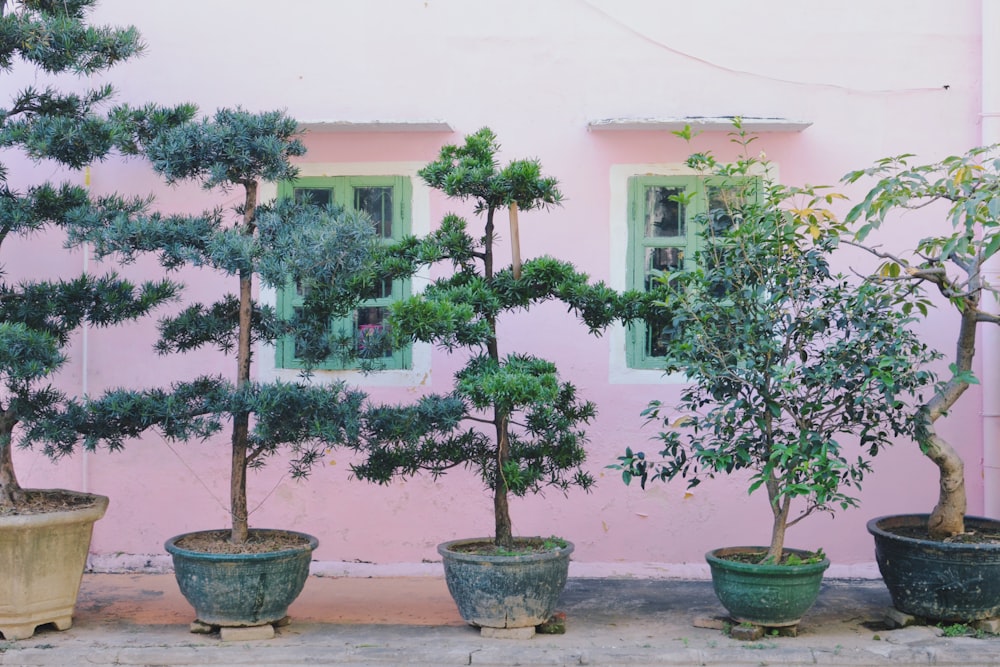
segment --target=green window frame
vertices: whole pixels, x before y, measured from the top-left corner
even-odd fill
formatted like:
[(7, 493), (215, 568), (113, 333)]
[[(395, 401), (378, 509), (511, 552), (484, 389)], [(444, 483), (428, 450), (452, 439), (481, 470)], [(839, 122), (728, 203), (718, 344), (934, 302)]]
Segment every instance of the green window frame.
[[(719, 207), (724, 189), (718, 186), (716, 179), (694, 176), (643, 175), (631, 177), (628, 182), (628, 249), (627, 268), (629, 289), (648, 290), (654, 275), (659, 272), (692, 267), (701, 244), (701, 226), (699, 222), (711, 208)], [(656, 323), (635, 322), (629, 328), (626, 341), (626, 359), (628, 368), (658, 370), (663, 369), (664, 355), (660, 347)]]
[[(329, 177), (305, 177), (278, 185), (278, 198), (303, 197), (317, 204), (335, 203), (350, 209), (362, 211), (371, 218), (378, 234), (386, 242), (400, 240), (411, 232), (411, 186), (409, 177), (397, 176), (333, 176)], [(373, 294), (350, 315), (331, 321), (331, 329), (352, 337), (358, 345), (363, 344), (365, 330), (382, 328), (390, 304), (410, 296), (410, 280), (397, 279), (375, 286)], [(302, 368), (304, 364), (296, 357), (294, 341), (289, 337), (279, 341), (276, 352), (276, 364), (278, 368), (295, 369)], [(303, 295), (296, 285), (278, 291), (277, 307), (281, 316), (290, 317), (303, 301)], [(388, 370), (405, 370), (411, 368), (411, 347), (407, 346), (380, 359), (381, 368)], [(335, 356), (321, 363), (318, 368), (324, 370), (349, 370), (358, 368), (358, 362), (347, 362)]]

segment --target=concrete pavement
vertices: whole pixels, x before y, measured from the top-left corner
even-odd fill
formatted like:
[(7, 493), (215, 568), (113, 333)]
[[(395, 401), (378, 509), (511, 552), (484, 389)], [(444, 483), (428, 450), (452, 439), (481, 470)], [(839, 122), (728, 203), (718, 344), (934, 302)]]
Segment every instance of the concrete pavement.
[(674, 665), (1000, 665), (1000, 637), (945, 637), (939, 628), (921, 627), (887, 630), (879, 626), (890, 599), (880, 581), (828, 580), (817, 603), (801, 624), (797, 637), (767, 636), (751, 643), (732, 639), (720, 630), (694, 626), (695, 619), (724, 615), (708, 581), (571, 578), (558, 608), (568, 617), (565, 635), (539, 635), (529, 640), (487, 639), (461, 621), (441, 577), (369, 578), (310, 577), (304, 592), (289, 611), (293, 621), (269, 640), (221, 642), (218, 635), (199, 635), (188, 632), (193, 615), (170, 574), (86, 574), (72, 628), (62, 633), (44, 625), (30, 640), (0, 643), (0, 665), (334, 665), (345, 667), (360, 665), (490, 666), (499, 665)]

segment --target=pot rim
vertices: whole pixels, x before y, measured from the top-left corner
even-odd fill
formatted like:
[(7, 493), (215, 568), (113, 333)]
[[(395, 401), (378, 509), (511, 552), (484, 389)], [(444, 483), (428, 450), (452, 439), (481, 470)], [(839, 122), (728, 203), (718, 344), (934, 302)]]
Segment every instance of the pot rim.
[(302, 546), (260, 553), (233, 554), (221, 553), (210, 553), (187, 549), (177, 546), (176, 542), (188, 536), (225, 531), (229, 529), (223, 528), (187, 532), (173, 536), (164, 543), (165, 550), (173, 556), (181, 556), (194, 559), (222, 561), (249, 561), (288, 556), (314, 551), (319, 545), (318, 538), (306, 533), (290, 530), (266, 528), (251, 528), (249, 533), (275, 532), (299, 536), (307, 540), (307, 544)]
[(109, 504), (109, 497), (99, 494), (59, 488), (41, 489), (30, 488), (23, 490), (44, 493), (48, 492), (89, 497), (95, 499), (95, 503), (89, 506), (60, 509), (56, 511), (40, 513), (0, 516), (0, 525), (12, 528), (26, 527), (39, 524), (44, 525), (53, 525), (73, 523), (80, 523), (86, 521), (96, 522), (104, 516)]
[[(575, 550), (575, 545), (570, 541), (559, 537), (567, 546), (549, 551), (539, 553), (519, 555), (486, 555), (460, 552), (452, 550), (453, 546), (482, 542), (493, 543), (493, 537), (477, 537), (475, 538), (464, 538), (447, 541), (439, 544), (436, 548), (440, 556), (459, 561), (493, 563), (497, 562), (510, 563), (545, 561), (566, 558)], [(518, 536), (514, 539), (548, 539), (537, 536)]]
[[(900, 535), (881, 528), (878, 524), (887, 520), (900, 520), (904, 522), (911, 521), (915, 523), (926, 523), (930, 515), (929, 513), (911, 513), (909, 514), (895, 514), (879, 516), (869, 520), (866, 525), (868, 531), (873, 537), (888, 539), (908, 544), (925, 546), (930, 545), (944, 549), (955, 550), (995, 550), (1000, 551), (1000, 544), (980, 543), (945, 542)], [(970, 515), (965, 515), (964, 520), (968, 522), (977, 522), (993, 524), (1000, 530), (1000, 519)]]
[[(831, 564), (829, 558), (825, 557), (819, 562), (791, 566), (783, 565), (744, 563), (721, 558), (715, 555), (721, 551), (734, 552), (744, 551), (751, 552), (767, 551), (768, 547), (764, 546), (732, 546), (713, 549), (705, 554), (705, 558), (711, 567), (720, 567), (734, 571), (755, 572), (765, 574), (793, 576), (825, 571)], [(815, 554), (812, 550), (792, 548), (784, 548), (783, 551), (800, 555)]]

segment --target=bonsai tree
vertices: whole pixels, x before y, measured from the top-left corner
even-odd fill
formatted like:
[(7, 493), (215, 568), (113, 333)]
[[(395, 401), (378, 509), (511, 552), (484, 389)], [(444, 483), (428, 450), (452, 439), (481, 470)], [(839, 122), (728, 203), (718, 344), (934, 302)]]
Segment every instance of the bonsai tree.
[(472, 354), (457, 375), (451, 394), (425, 396), (411, 406), (376, 405), (365, 411), (363, 437), (357, 446), (364, 459), (351, 467), (358, 478), (383, 483), (424, 471), (436, 476), (460, 465), (475, 470), (494, 495), (495, 546), (514, 549), (509, 500), (553, 486), (565, 492), (574, 485), (588, 490), (595, 480), (583, 467), (586, 439), (583, 428), (596, 414), (594, 403), (580, 399), (573, 384), (559, 380), (555, 364), (532, 355), (503, 350), (496, 326), (502, 314), (554, 299), (563, 301), (596, 333), (622, 312), (624, 300), (602, 284), (591, 285), (571, 264), (544, 256), (524, 261), (518, 278), (513, 267), (497, 267), (495, 256), (497, 213), (506, 207), (529, 211), (559, 204), (561, 197), (555, 179), (542, 175), (538, 160), (515, 160), (500, 168), (496, 156), (500, 147), (493, 132), (485, 128), (466, 138), (464, 145), (442, 147), (439, 158), (418, 172), (425, 182), (449, 196), (474, 202), (476, 212), (485, 217), (481, 234), (468, 233), (466, 221), (452, 214), (445, 217), (438, 230), (424, 239), (409, 239), (387, 250), (379, 264), (383, 271), (412, 272), (416, 267), (441, 262), (451, 263), (451, 274), (433, 281), (422, 293), (394, 305), (389, 321), (396, 342), (424, 341), (449, 349), (468, 348)]
[(749, 493), (764, 488), (772, 516), (770, 543), (762, 562), (782, 563), (786, 530), (809, 515), (857, 505), (850, 491), (859, 487), (874, 455), (897, 436), (914, 433), (917, 428), (907, 401), (933, 378), (920, 366), (933, 355), (908, 328), (911, 319), (895, 307), (897, 296), (879, 284), (852, 280), (831, 270), (829, 261), (836, 247), (840, 226), (827, 206), (838, 196), (815, 187), (789, 188), (771, 180), (767, 160), (751, 156), (748, 148), (753, 139), (737, 127), (734, 140), (742, 149), (734, 163), (720, 163), (710, 154), (694, 154), (687, 163), (709, 177), (710, 211), (701, 217), (702, 246), (693, 266), (659, 276), (666, 370), (688, 375), (676, 406), (652, 400), (643, 415), (661, 426), (658, 459), (628, 448), (618, 460), (624, 482), (685, 478), (690, 488), (715, 475), (749, 471)]
[[(159, 108), (105, 107), (115, 90), (104, 84), (83, 92), (65, 93), (55, 87), (55, 75), (71, 73), (88, 78), (142, 53), (143, 45), (135, 28), (90, 27), (85, 19), (96, 0), (0, 0), (0, 62), (6, 74), (18, 67), (33, 68), (40, 83), (13, 93), (8, 107), (0, 112), (0, 146), (19, 168), (29, 161), (57, 164), (69, 170), (80, 170), (114, 152), (132, 156), (156, 130), (191, 118), (193, 107)], [(4, 275), (0, 288), (0, 515), (23, 511), (30, 498), (19, 485), (12, 461), (12, 447), (44, 444), (44, 451), (55, 458), (70, 453), (79, 444), (81, 433), (74, 425), (83, 426), (88, 420), (83, 404), (50, 384), (67, 360), (65, 352), (72, 335), (83, 326), (105, 327), (140, 318), (159, 305), (176, 297), (178, 286), (166, 279), (135, 285), (111, 273), (92, 275), (85, 273), (70, 279), (20, 280)], [(42, 233), (70, 232), (145, 211), (148, 201), (114, 196), (92, 197), (85, 186), (66, 183), (40, 182), (20, 189), (11, 185), (8, 166), (0, 162), (0, 244), (8, 254), (13, 241)], [(120, 436), (110, 424), (100, 427), (103, 435)], [(92, 447), (100, 438), (87, 440)]]
[[(882, 283), (908, 286), (911, 291), (903, 309), (908, 314), (916, 309), (925, 317), (928, 313), (927, 288), (936, 291), (952, 305), (959, 316), (954, 355), (949, 377), (917, 411), (918, 428), (914, 434), (921, 450), (940, 469), (939, 499), (928, 520), (928, 531), (932, 539), (943, 539), (965, 532), (966, 496), (963, 461), (955, 449), (935, 431), (935, 422), (947, 413), (976, 379), (971, 368), (976, 354), (976, 334), (979, 324), (1000, 324), (1000, 316), (987, 310), (984, 298), (997, 296), (996, 288), (985, 280), (984, 269), (1000, 247), (1000, 165), (997, 146), (973, 148), (963, 155), (952, 156), (931, 164), (911, 165), (911, 154), (882, 159), (870, 168), (849, 173), (844, 179), (849, 184), (873, 176), (879, 179), (863, 200), (849, 212), (846, 222), (863, 221), (851, 242), (869, 251), (883, 261), (872, 280)], [(922, 238), (912, 250), (895, 252), (866, 244), (868, 235), (897, 213), (937, 205), (950, 224), (950, 230)]]
[[(298, 354), (309, 366), (336, 352), (340, 342), (328, 331), (331, 318), (345, 313), (358, 302), (359, 289), (352, 276), (362, 274), (376, 238), (370, 220), (342, 209), (286, 200), (262, 205), (258, 199), (259, 182), (295, 179), (296, 171), (289, 160), (305, 152), (297, 136), (297, 123), (280, 112), (252, 113), (239, 109), (222, 109), (209, 118), (183, 124), (158, 133), (144, 149), (154, 168), (170, 183), (191, 179), (208, 189), (240, 189), (242, 200), (231, 213), (219, 208), (196, 215), (118, 217), (107, 224), (91, 226), (85, 234), (99, 256), (115, 254), (124, 262), (134, 261), (141, 253), (154, 252), (167, 270), (189, 265), (210, 269), (231, 279), (236, 294), (224, 294), (213, 304), (193, 304), (160, 322), (160, 353), (184, 352), (210, 345), (233, 358), (232, 378), (213, 376), (177, 383), (169, 390), (149, 390), (139, 398), (111, 394), (93, 407), (107, 421), (124, 412), (121, 427), (132, 436), (155, 426), (169, 439), (204, 438), (228, 426), (231, 449), (230, 501), (231, 529), (227, 540), (240, 550), (248, 541), (247, 472), (287, 447), (292, 477), (303, 477), (329, 447), (354, 440), (363, 396), (339, 383), (321, 387), (305, 383), (255, 383), (252, 373), (253, 346), (293, 335)], [(254, 300), (255, 279), (276, 289), (294, 284), (306, 294), (304, 306), (288, 320)], [(123, 405), (141, 404), (143, 409), (123, 411)]]

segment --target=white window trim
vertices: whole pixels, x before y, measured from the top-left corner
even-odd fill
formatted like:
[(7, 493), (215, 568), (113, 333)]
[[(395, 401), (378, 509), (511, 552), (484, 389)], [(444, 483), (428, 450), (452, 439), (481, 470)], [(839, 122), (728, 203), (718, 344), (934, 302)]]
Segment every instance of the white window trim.
[[(300, 177), (385, 176), (401, 176), (410, 178), (412, 200), (410, 204), (410, 235), (423, 236), (430, 232), (430, 189), (416, 173), (426, 164), (422, 162), (380, 162), (376, 163), (307, 163), (298, 165)], [(403, 370), (394, 369), (365, 373), (358, 370), (313, 370), (308, 383), (321, 385), (341, 381), (370, 387), (385, 386), (419, 386), (430, 382), (432, 345), (428, 343), (413, 343), (411, 351), (411, 368)], [(256, 351), (257, 368), (260, 381), (301, 382), (303, 378), (299, 369), (285, 369), (276, 367), (276, 349), (274, 345), (261, 343)], [(412, 277), (410, 294), (420, 294), (429, 281), (429, 273), (425, 268)], [(277, 307), (277, 289), (262, 286), (259, 295), (260, 304)], [(277, 183), (263, 183), (260, 188), (261, 201), (275, 201), (278, 192)]]
[[(627, 290), (629, 220), (628, 201), (629, 179), (636, 176), (697, 176), (701, 174), (682, 163), (613, 164), (610, 171), (610, 271), (609, 286), (620, 293)], [(632, 368), (628, 367), (626, 350), (628, 330), (622, 323), (616, 322), (609, 327), (607, 333), (610, 349), (609, 372), (609, 384), (648, 384), (681, 383), (686, 380), (683, 374), (668, 374), (661, 370)]]

